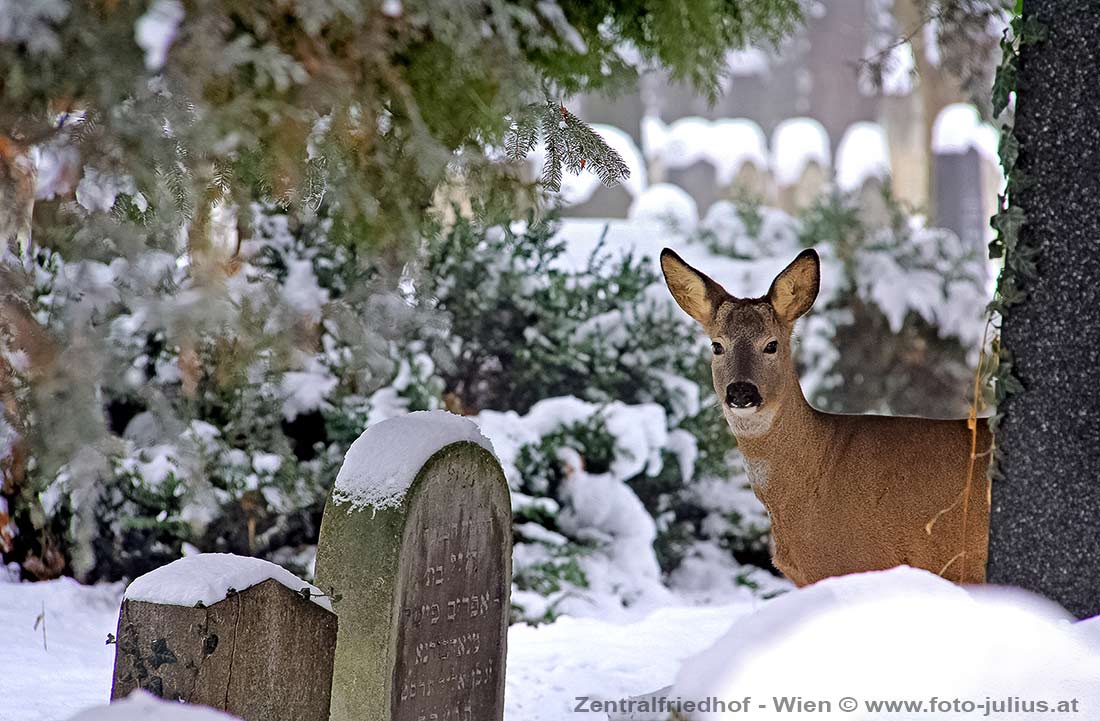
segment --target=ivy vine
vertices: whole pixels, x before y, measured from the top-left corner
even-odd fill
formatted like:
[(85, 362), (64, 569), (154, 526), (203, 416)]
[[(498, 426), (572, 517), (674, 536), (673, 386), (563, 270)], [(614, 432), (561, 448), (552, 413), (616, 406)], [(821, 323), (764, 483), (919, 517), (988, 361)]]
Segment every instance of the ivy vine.
[[(987, 309), (991, 317), (999, 317), (1002, 323), (1012, 307), (1022, 301), (1026, 294), (1023, 288), (1027, 279), (1035, 277), (1038, 245), (1021, 240), (1020, 231), (1026, 220), (1025, 211), (1013, 200), (1016, 193), (1027, 185), (1027, 179), (1018, 167), (1019, 141), (1015, 135), (1012, 119), (1003, 123), (998, 152), (1006, 183), (998, 199), (998, 211), (989, 221), (998, 234), (989, 246), (989, 254), (992, 259), (1003, 258), (1003, 267), (998, 279), (995, 297)], [(993, 115), (998, 118), (1007, 109), (1017, 86), (1020, 52), (1023, 46), (1042, 42), (1046, 37), (1046, 30), (1034, 16), (1024, 17), (1022, 11), (1023, 0), (1016, 0), (1013, 17), (1001, 40), (1002, 60), (996, 72), (992, 90)], [(982, 387), (992, 388), (996, 412), (990, 420), (990, 428), (995, 432), (1003, 416), (1003, 403), (1010, 396), (1021, 392), (1024, 388), (1014, 372), (1011, 352), (1001, 344), (999, 323), (990, 347), (990, 362)], [(989, 466), (990, 477), (1000, 478), (995, 444)]]

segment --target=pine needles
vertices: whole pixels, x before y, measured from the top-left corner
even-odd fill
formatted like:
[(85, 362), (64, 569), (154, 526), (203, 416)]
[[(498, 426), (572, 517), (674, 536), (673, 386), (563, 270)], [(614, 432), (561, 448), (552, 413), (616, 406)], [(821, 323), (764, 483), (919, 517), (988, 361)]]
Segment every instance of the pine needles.
[(549, 99), (543, 104), (531, 104), (514, 118), (505, 142), (505, 150), (508, 160), (521, 161), (535, 148), (541, 137), (546, 151), (541, 175), (541, 182), (549, 190), (556, 192), (560, 190), (564, 171), (577, 174), (587, 169), (596, 174), (604, 185), (612, 187), (629, 177), (629, 168), (619, 153), (610, 147), (596, 132), (557, 101)]

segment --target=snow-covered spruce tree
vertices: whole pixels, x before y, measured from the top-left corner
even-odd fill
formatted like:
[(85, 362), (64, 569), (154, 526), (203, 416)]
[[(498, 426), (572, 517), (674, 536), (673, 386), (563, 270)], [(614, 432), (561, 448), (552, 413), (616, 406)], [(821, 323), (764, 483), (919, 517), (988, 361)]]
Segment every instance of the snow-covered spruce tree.
[[(642, 64), (654, 64), (713, 93), (728, 49), (780, 37), (800, 14), (797, 0), (771, 0), (741, 8), (722, 2), (625, 6), (615, 3), (508, 2), (474, 8), (435, 1), (253, 3), (233, 0), (38, 1), (0, 4), (0, 242), (4, 242), (0, 282), (1, 468), (10, 521), (0, 533), (1, 550), (34, 578), (73, 572), (86, 579), (131, 574), (180, 549), (183, 538), (214, 533), (213, 547), (263, 549), (265, 518), (281, 529), (283, 513), (263, 490), (269, 477), (288, 494), (303, 475), (270, 456), (316, 464), (318, 483), (328, 482), (334, 448), (312, 440), (318, 418), (290, 411), (306, 399), (330, 426), (354, 434), (370, 412), (355, 399), (387, 376), (367, 369), (391, 361), (378, 330), (394, 336), (403, 307), (396, 291), (398, 272), (432, 219), (433, 199), (457, 195), (517, 202), (514, 168), (492, 158), (536, 106), (562, 115), (566, 128), (553, 127), (567, 171), (585, 168), (614, 177), (614, 159), (560, 111), (571, 92), (626, 87)], [(253, 207), (279, 206), (292, 236), (309, 246), (323, 240), (344, 250), (330, 261), (303, 252), (283, 268), (248, 253), (265, 244)], [(223, 532), (204, 511), (239, 506)], [(311, 263), (318, 288), (305, 287), (304, 261)], [(122, 552), (143, 545), (150, 549), (144, 560)], [(277, 296), (290, 308), (269, 320)], [(122, 524), (95, 514), (113, 507)], [(348, 400), (333, 402), (327, 394), (338, 387)], [(209, 479), (199, 460), (221, 469)], [(179, 451), (154, 451), (168, 439)], [(340, 340), (326, 347), (328, 326)]]

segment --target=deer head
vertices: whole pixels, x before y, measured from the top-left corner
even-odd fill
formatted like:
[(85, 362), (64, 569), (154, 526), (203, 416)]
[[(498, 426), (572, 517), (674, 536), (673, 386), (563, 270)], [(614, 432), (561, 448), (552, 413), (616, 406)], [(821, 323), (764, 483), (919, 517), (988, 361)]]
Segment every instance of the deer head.
[(820, 263), (817, 253), (811, 249), (803, 251), (775, 278), (767, 295), (757, 298), (737, 298), (712, 279), (686, 263), (673, 251), (666, 248), (661, 252), (661, 265), (669, 290), (680, 307), (700, 324), (711, 339), (713, 384), (728, 423), (738, 436), (751, 436), (765, 433), (785, 401), (803, 401), (790, 350), (791, 335), (795, 321), (810, 309), (819, 291)]

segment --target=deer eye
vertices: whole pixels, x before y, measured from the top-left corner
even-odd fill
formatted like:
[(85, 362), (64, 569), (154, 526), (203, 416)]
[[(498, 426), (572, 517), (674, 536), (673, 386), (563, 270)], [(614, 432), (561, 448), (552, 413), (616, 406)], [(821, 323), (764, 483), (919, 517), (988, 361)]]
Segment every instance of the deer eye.
[(773, 340), (766, 344), (763, 350), (764, 353), (773, 354), (777, 352), (778, 348), (778, 344), (776, 340)]
[(714, 355), (720, 355), (724, 353), (724, 349), (722, 345), (717, 342), (712, 342), (712, 350)]

